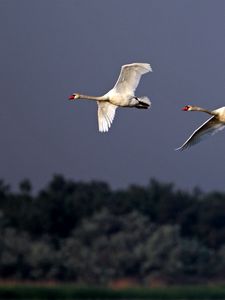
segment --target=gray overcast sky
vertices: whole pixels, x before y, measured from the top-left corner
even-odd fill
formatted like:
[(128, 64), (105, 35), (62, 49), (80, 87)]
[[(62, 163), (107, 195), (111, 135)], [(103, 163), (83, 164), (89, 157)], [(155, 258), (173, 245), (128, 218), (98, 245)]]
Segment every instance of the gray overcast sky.
[[(195, 128), (208, 118), (206, 114), (181, 112), (181, 107), (187, 104), (193, 104), (212, 109), (225, 106), (225, 0), (219, 0), (79, 0), (0, 0), (0, 81), (1, 95), (0, 128), (1, 141), (0, 154), (0, 177), (15, 187), (23, 178), (30, 178), (36, 190), (44, 186), (51, 179), (53, 174), (60, 173), (71, 179), (88, 181), (94, 179), (106, 181), (114, 188), (125, 187), (133, 182), (145, 186), (151, 177), (164, 182), (174, 182), (177, 187), (188, 189), (198, 186), (205, 191), (218, 189), (224, 191), (225, 149), (225, 132), (221, 132), (187, 151), (175, 153), (174, 148), (180, 146)], [(73, 92), (100, 95), (108, 91), (114, 84), (118, 76), (121, 65), (133, 62), (150, 62), (154, 72), (144, 75), (137, 90), (139, 96), (148, 95), (152, 101), (152, 110), (118, 109), (112, 127), (107, 134), (99, 134), (97, 126), (97, 104), (88, 101), (70, 102), (66, 99)]]

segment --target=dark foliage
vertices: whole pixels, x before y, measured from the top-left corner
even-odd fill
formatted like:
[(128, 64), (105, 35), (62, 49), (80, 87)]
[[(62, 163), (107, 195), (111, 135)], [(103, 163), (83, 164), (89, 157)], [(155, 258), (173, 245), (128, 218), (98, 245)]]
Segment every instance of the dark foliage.
[(124, 190), (112, 191), (105, 182), (94, 182), (86, 183), (67, 180), (62, 175), (56, 175), (47, 186), (36, 195), (32, 195), (32, 185), (28, 179), (21, 182), (17, 193), (13, 193), (8, 185), (0, 180), (0, 277), (6, 279), (52, 280), (71, 281), (79, 283), (100, 284), (104, 285), (123, 278), (128, 278), (144, 284), (149, 284), (157, 278), (169, 282), (192, 283), (225, 278), (225, 194), (216, 192), (206, 194), (196, 189), (192, 193), (176, 190), (172, 184), (164, 184), (152, 179), (146, 187), (133, 185)]

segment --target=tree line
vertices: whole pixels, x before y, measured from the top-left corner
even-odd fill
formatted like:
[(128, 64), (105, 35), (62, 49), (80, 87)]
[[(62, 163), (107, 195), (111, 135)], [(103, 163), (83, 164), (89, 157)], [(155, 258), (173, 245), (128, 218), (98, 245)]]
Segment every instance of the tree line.
[(123, 190), (112, 190), (107, 183), (95, 181), (87, 183), (68, 180), (61, 175), (55, 175), (45, 188), (33, 195), (30, 180), (21, 181), (18, 192), (12, 192), (9, 186), (1, 179), (0, 184), (0, 278), (18, 280), (46, 280), (69, 281), (81, 284), (106, 285), (121, 279), (128, 278), (142, 284), (148, 285), (155, 280), (171, 283), (198, 283), (221, 280), (225, 280), (225, 193), (219, 192), (202, 193), (197, 187), (191, 192), (175, 189), (173, 184), (161, 183), (156, 180), (151, 180), (147, 186), (132, 185)]

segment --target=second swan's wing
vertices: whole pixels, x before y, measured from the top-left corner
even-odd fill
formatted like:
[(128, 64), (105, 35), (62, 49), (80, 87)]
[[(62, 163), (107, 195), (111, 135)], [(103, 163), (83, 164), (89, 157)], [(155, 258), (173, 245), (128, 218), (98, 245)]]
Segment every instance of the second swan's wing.
[(185, 142), (182, 146), (174, 150), (184, 150), (198, 143), (207, 137), (211, 135), (213, 135), (219, 131), (225, 128), (225, 124), (218, 121), (216, 117), (214, 116), (213, 116), (210, 118), (205, 122), (198, 128), (192, 133), (192, 134)]

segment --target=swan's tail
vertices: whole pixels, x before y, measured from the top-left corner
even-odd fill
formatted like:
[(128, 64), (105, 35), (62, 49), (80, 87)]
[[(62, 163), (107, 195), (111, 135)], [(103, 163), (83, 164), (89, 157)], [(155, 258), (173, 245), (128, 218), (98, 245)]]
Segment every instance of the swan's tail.
[(138, 105), (137, 103), (136, 108), (142, 109), (146, 109), (151, 107), (151, 102), (149, 98), (145, 96), (143, 97), (138, 98)]

